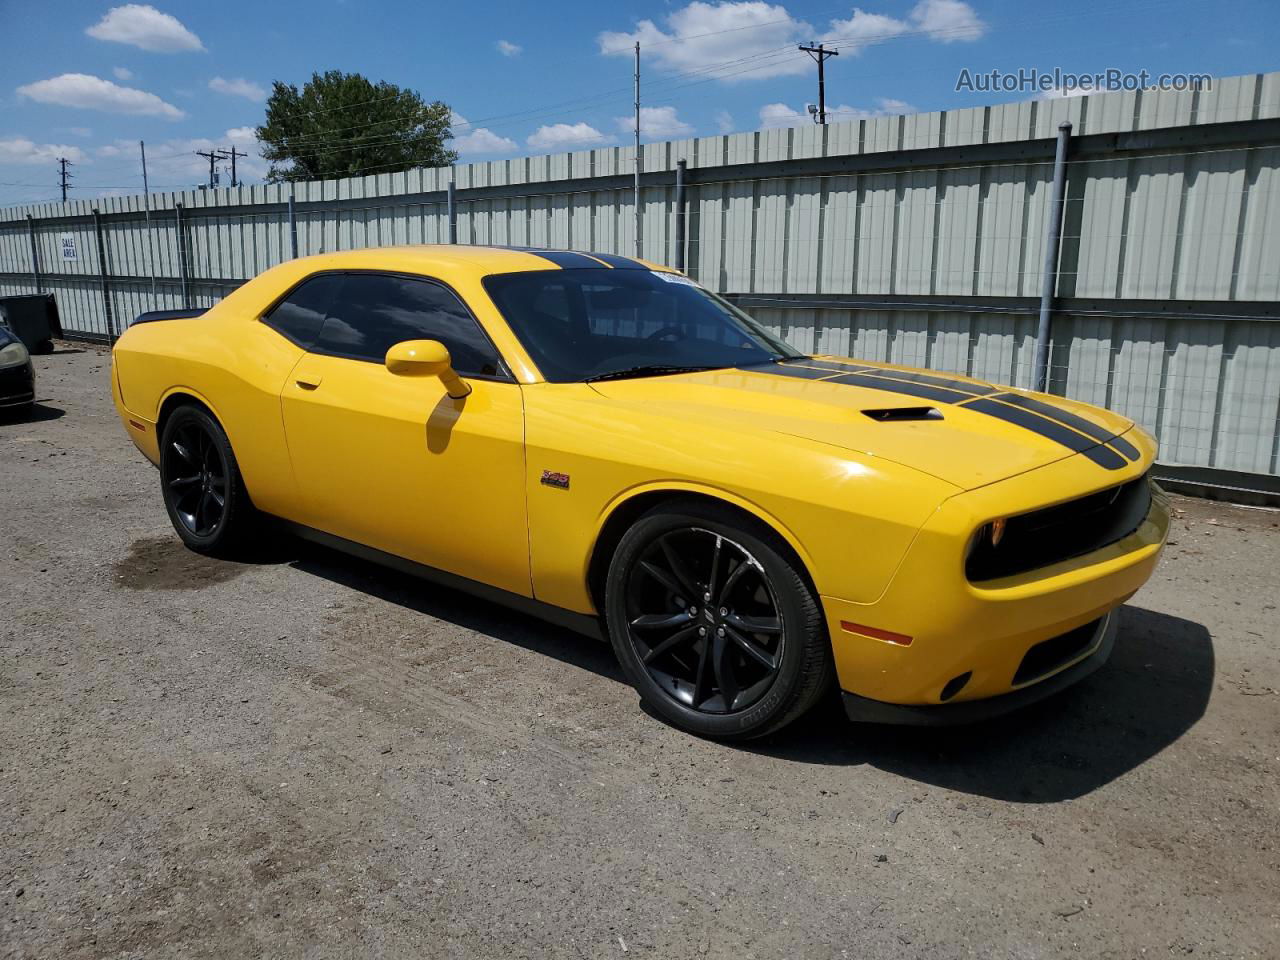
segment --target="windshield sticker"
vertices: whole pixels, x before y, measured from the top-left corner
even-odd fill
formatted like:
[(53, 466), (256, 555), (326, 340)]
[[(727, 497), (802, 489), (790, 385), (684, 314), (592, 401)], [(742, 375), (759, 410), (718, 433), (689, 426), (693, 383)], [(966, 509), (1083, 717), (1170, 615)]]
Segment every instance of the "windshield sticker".
[(683, 275), (657, 271), (653, 271), (653, 275), (669, 283), (674, 283), (697, 287), (697, 284)]

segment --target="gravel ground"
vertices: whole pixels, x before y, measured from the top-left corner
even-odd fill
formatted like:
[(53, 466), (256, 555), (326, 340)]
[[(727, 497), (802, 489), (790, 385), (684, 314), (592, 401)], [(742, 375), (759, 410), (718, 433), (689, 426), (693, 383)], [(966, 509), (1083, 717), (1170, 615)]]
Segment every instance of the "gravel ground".
[(108, 357), (93, 347), (67, 345), (37, 361), (40, 404), (33, 419), (0, 423), (0, 957), (841, 957), (1280, 957), (1280, 614), (1280, 514), (1181, 499), (1173, 543), (1152, 581), (1124, 608), (1121, 637), (1110, 665), (1075, 689), (1003, 722), (944, 732), (849, 726), (833, 702), (788, 731), (747, 748), (700, 741), (669, 728), (642, 710), (606, 646), (332, 553), (281, 539), (258, 564), (220, 563), (186, 552), (168, 526), (154, 469), (134, 451), (108, 402)]

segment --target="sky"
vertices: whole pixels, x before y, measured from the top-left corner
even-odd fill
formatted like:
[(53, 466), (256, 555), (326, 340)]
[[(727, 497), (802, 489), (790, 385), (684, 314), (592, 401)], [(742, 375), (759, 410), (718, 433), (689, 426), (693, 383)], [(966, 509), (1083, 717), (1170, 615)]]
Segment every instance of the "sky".
[(826, 62), (826, 100), (832, 120), (1000, 103), (1062, 92), (956, 90), (960, 75), (1029, 69), (1085, 74), (1108, 70), (1234, 75), (1280, 69), (1280, 0), (1088, 0), (1054, 4), (1024, 0), (866, 0), (862, 7), (822, 0), (702, 2), (644, 0), (441, 3), (433, 0), (225, 0), (212, 4), (157, 0), (156, 5), (63, 0), (54, 7), (41, 0), (0, 0), (0, 206), (58, 198), (58, 157), (72, 160), (72, 198), (141, 193), (140, 139), (146, 142), (152, 190), (189, 188), (208, 177), (208, 162), (194, 151), (233, 147), (248, 153), (236, 170), (245, 183), (267, 176), (253, 135), (273, 80), (302, 85), (313, 72), (339, 68), (397, 84), (448, 104), (454, 112), (454, 142), (463, 162), (629, 143), (633, 135), (633, 44), (642, 49), (642, 139), (652, 141), (810, 123), (805, 104), (817, 101), (815, 64), (796, 44), (820, 40), (840, 53)]

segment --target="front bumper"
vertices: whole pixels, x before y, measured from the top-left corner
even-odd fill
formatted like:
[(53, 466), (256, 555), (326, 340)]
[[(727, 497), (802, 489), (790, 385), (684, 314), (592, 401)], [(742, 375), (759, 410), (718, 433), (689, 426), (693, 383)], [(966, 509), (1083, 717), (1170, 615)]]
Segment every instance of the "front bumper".
[[(1077, 662), (1103, 660), (1074, 642), (1128, 600), (1151, 577), (1169, 529), (1168, 499), (1154, 484), (1148, 514), (1130, 535), (1090, 553), (995, 580), (970, 583), (964, 570), (966, 547), (974, 530), (994, 517), (1016, 515), (1141, 478), (1154, 456), (1154, 444), (1136, 435), (1133, 440), (1146, 448), (1138, 461), (1103, 478), (1089, 460), (1079, 456), (953, 497), (941, 505), (921, 529), (883, 594), (869, 604), (823, 595), (822, 599), (840, 686), (857, 715), (886, 713), (866, 702), (945, 712), (955, 718), (981, 709), (963, 704), (999, 699), (1016, 706), (1067, 684), (1056, 677), (1065, 672), (1077, 679)], [(899, 722), (904, 722), (904, 711), (891, 710)]]
[(25, 405), (34, 401), (34, 367), (28, 359), (25, 363), (0, 369), (0, 407), (5, 407)]
[(893, 704), (862, 697), (848, 692), (842, 692), (844, 709), (850, 720), (860, 722), (921, 726), (946, 726), (967, 724), (998, 717), (1040, 701), (1080, 681), (1100, 668), (1109, 658), (1115, 643), (1118, 615), (1112, 611), (1099, 620), (1093, 634), (1092, 642), (1086, 652), (1068, 666), (1037, 681), (1003, 694), (983, 699), (927, 705)]

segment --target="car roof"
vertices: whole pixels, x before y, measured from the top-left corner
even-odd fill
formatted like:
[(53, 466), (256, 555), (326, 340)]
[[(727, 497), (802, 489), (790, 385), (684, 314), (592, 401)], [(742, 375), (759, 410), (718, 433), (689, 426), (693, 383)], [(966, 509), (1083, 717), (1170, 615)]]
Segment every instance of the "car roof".
[(670, 271), (668, 267), (635, 258), (613, 254), (537, 248), (472, 245), (421, 244), (370, 248), (314, 255), (293, 262), (300, 265), (305, 264), (309, 271), (332, 269), (358, 269), (403, 270), (407, 272), (464, 271), (482, 275), (560, 269), (628, 269)]

